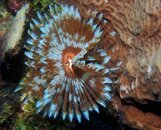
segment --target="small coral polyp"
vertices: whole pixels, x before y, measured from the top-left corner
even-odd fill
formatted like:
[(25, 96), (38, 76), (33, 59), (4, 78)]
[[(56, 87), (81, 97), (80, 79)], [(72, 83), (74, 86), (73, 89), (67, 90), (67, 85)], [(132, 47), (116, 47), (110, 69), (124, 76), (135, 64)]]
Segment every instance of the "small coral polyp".
[(30, 30), (28, 31), (29, 37), (25, 46), (26, 50), (25, 54), (27, 57), (26, 65), (28, 66), (29, 70), (26, 75), (22, 80), (18, 89), (18, 90), (22, 89), (25, 97), (24, 102), (28, 101), (31, 96), (34, 96), (38, 98), (36, 105), (37, 112), (40, 112), (47, 116), (56, 118), (58, 115), (62, 114), (62, 118), (64, 119), (68, 116), (70, 121), (77, 119), (80, 123), (82, 119), (82, 114), (89, 121), (89, 111), (94, 111), (99, 112), (99, 104), (105, 107), (108, 100), (111, 100), (110, 90), (111, 92), (110, 84), (113, 82), (107, 76), (109, 69), (105, 66), (109, 61), (111, 57), (107, 55), (106, 51), (98, 47), (101, 37), (102, 39), (103, 29), (100, 23), (102, 22), (105, 24), (106, 21), (102, 20), (102, 15), (101, 13), (96, 20), (96, 15), (93, 14), (87, 19), (82, 18), (77, 8), (71, 6), (63, 5), (62, 8), (62, 12), (56, 15), (52, 7), (49, 7), (49, 13), (42, 14), (38, 12), (37, 15), (38, 19), (32, 19), (30, 26)]

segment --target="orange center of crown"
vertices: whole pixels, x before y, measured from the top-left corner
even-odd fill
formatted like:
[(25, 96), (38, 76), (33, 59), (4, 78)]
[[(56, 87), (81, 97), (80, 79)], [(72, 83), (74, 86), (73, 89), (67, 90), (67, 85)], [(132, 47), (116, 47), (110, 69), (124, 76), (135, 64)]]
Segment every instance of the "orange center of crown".
[(75, 70), (73, 66), (72, 60), (81, 50), (81, 48), (75, 48), (71, 46), (63, 50), (62, 57), (62, 62), (64, 69), (66, 77), (67, 76), (71, 78), (76, 78), (75, 71)]

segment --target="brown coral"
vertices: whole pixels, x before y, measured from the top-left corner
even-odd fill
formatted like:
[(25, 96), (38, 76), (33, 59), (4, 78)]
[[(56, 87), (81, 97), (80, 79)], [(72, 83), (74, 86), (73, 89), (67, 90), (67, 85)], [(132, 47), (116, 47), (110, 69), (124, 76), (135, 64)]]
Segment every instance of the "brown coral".
[[(119, 99), (118, 97), (114, 97), (113, 102), (113, 104), (116, 109), (120, 114), (122, 122), (129, 125), (130, 126), (137, 129), (142, 130), (160, 130), (161, 128), (161, 117), (153, 113), (146, 111), (141, 110), (139, 107), (132, 105), (127, 104)], [(142, 106), (145, 107), (147, 106)]]
[[(161, 26), (160, 21), (160, 1), (156, 0), (155, 2), (149, 1), (129, 1), (123, 0), (125, 1), (120, 1), (114, 0), (109, 2), (106, 7), (102, 10), (106, 15), (107, 19), (109, 19), (119, 34), (121, 39), (125, 44), (130, 47), (126, 48), (127, 52), (121, 59), (127, 59), (125, 63), (126, 64), (125, 69), (126, 73), (130, 75), (122, 74), (120, 85), (120, 89), (125, 89), (125, 90), (139, 88), (141, 87), (142, 91), (149, 91), (149, 89), (156, 88), (149, 96), (154, 94), (156, 96), (160, 97), (160, 87), (161, 89), (160, 83), (161, 75), (159, 71), (161, 71), (161, 59), (160, 26)], [(143, 94), (137, 92), (140, 96), (145, 94)], [(133, 97), (137, 99), (137, 98), (134, 93)], [(138, 97), (143, 99), (146, 97)], [(151, 97), (149, 100), (153, 100)], [(111, 9), (113, 10), (111, 13)]]

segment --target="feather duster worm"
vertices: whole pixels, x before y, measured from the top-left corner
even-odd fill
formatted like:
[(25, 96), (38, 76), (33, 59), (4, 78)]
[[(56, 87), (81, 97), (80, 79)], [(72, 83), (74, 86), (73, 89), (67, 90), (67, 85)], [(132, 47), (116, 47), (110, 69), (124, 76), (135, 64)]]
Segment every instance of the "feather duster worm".
[(27, 41), (25, 48), (28, 50), (24, 53), (28, 58), (26, 65), (30, 68), (25, 78), (21, 81), (20, 86), (17, 90), (23, 89), (24, 91), (25, 101), (28, 101), (29, 95), (37, 96), (38, 100), (36, 103), (37, 112), (43, 112), (44, 116), (49, 115), (47, 116), (56, 118), (59, 113), (61, 113), (64, 120), (68, 116), (71, 122), (75, 117), (80, 123), (82, 119), (82, 114), (89, 121), (89, 111), (96, 110), (94, 111), (99, 112), (98, 104), (100, 104), (106, 108), (106, 101), (111, 100), (110, 92), (111, 90), (109, 85), (113, 82), (107, 76), (109, 69), (105, 67), (111, 57), (107, 55), (106, 51), (98, 48), (98, 43), (103, 33), (102, 27), (99, 25), (102, 20), (102, 14), (99, 15), (97, 21), (94, 17), (86, 19), (82, 18), (78, 10), (72, 6), (66, 5), (62, 7), (62, 12), (56, 16), (53, 9), (50, 5), (49, 9), (49, 13), (42, 14), (38, 12), (37, 15), (38, 19), (32, 19), (28, 33), (30, 37)]

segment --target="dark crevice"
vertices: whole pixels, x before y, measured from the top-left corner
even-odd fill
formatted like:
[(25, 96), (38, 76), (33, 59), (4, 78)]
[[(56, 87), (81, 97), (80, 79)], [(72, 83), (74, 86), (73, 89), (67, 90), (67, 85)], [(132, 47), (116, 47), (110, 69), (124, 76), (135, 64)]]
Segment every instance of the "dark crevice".
[(88, 121), (85, 119), (83, 119), (82, 123), (76, 123), (75, 127), (71, 130), (136, 130), (124, 125), (119, 121), (118, 117), (116, 117), (109, 113), (107, 108), (99, 107), (100, 109), (100, 113), (92, 112), (90, 112), (90, 120)]
[(5, 82), (19, 83), (20, 79), (24, 76), (25, 69), (24, 60), (24, 54), (23, 54), (24, 52), (23, 51), (21, 52), (20, 53), (13, 56), (11, 55), (6, 55), (6, 56), (2, 62), (1, 67), (2, 80), (7, 81)]
[(161, 102), (147, 101), (149, 102), (143, 103), (142, 104), (137, 102), (133, 100), (134, 101), (132, 101), (129, 103), (128, 103), (124, 101), (123, 100), (123, 104), (127, 105), (131, 105), (136, 107), (140, 110), (146, 113), (149, 112), (159, 116), (161, 116), (161, 110), (160, 112), (161, 108)]

